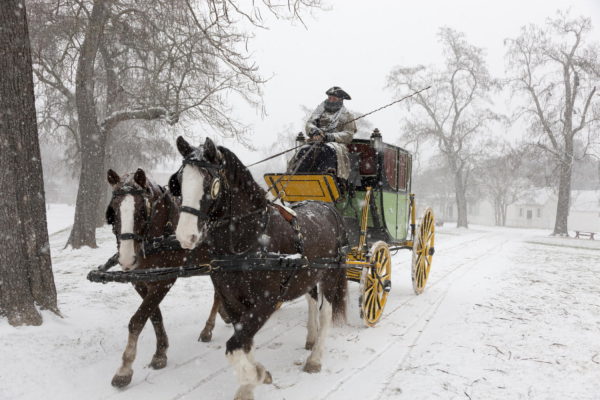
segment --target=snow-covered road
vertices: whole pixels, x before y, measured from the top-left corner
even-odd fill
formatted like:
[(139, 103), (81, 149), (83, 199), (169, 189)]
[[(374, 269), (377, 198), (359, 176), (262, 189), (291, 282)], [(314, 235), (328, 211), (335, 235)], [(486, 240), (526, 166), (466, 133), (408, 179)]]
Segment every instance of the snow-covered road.
[[(303, 299), (284, 305), (256, 336), (256, 358), (271, 371), (275, 383), (255, 389), (256, 399), (413, 399), (448, 398), (473, 399), (564, 398), (600, 399), (600, 241), (549, 238), (544, 231), (481, 227), (464, 230), (445, 227), (437, 231), (433, 269), (424, 294), (415, 297), (410, 280), (410, 252), (401, 250), (394, 258), (393, 287), (382, 319), (375, 328), (365, 328), (357, 315), (358, 285), (350, 283), (348, 325), (332, 329), (320, 374), (305, 374), (301, 367), (308, 353), (304, 348), (307, 307)], [(99, 230), (100, 249), (61, 250), (69, 231), (59, 231), (51, 236), (55, 276), (63, 319), (44, 312), (45, 324), (40, 328), (10, 328), (5, 321), (0, 322), (0, 399), (231, 399), (238, 385), (224, 355), (224, 344), (233, 329), (218, 320), (211, 344), (196, 341), (208, 313), (213, 294), (209, 279), (200, 277), (179, 280), (161, 306), (170, 340), (167, 368), (156, 371), (147, 367), (154, 350), (154, 332), (147, 326), (141, 336), (132, 383), (122, 391), (109, 386), (127, 339), (127, 321), (140, 302), (130, 286), (121, 284), (95, 285), (84, 280), (88, 270), (103, 262), (115, 249), (110, 229)]]

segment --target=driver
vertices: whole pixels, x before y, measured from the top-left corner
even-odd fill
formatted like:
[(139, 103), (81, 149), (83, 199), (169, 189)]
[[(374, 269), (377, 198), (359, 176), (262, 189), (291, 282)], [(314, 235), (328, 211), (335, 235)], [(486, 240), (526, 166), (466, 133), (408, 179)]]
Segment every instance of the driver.
[(349, 169), (348, 151), (346, 145), (351, 143), (353, 137), (357, 130), (353, 115), (346, 109), (343, 103), (344, 100), (351, 100), (350, 95), (340, 87), (334, 85), (324, 93), (328, 96), (326, 100), (319, 104), (306, 123), (306, 132), (309, 138), (307, 142), (324, 142), (335, 150), (337, 158), (337, 176), (343, 179), (348, 179)]

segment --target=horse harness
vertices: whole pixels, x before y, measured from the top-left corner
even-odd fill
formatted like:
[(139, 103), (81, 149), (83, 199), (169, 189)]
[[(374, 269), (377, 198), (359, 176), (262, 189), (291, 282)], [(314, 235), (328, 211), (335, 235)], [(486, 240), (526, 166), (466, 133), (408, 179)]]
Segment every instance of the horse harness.
[[(162, 193), (162, 196), (155, 201), (151, 202), (147, 191), (146, 190), (129, 185), (125, 185), (117, 190), (113, 191), (112, 198), (129, 195), (139, 195), (143, 198), (145, 207), (144, 209), (146, 216), (142, 229), (141, 234), (137, 234), (132, 232), (115, 234), (118, 241), (125, 240), (135, 240), (141, 242), (142, 254), (145, 259), (146, 255), (146, 242), (152, 243), (156, 241), (157, 238), (147, 238), (147, 235), (150, 228), (151, 222), (157, 210), (157, 205), (160, 199), (169, 195), (169, 192), (165, 190), (162, 186), (158, 186)], [(166, 237), (174, 233), (174, 228), (172, 223), (173, 217), (173, 207), (169, 207), (169, 214), (167, 223), (165, 225), (165, 231), (162, 237)], [(107, 217), (107, 222), (111, 224), (114, 222)]]

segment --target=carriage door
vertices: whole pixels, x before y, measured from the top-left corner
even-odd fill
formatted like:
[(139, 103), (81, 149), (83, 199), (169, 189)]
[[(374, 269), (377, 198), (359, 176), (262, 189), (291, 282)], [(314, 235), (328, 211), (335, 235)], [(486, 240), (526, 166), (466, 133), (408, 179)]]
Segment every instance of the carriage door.
[(409, 205), (410, 201), (409, 197), (411, 181), (411, 173), (412, 159), (411, 155), (407, 152), (400, 150), (398, 153), (398, 186), (397, 190), (398, 194), (397, 233), (397, 239), (404, 240), (407, 238), (408, 234), (409, 218)]
[(385, 145), (384, 150), (384, 165), (383, 172), (385, 176), (385, 182), (382, 188), (383, 204), (384, 211), (383, 213), (386, 227), (390, 236), (397, 240), (399, 233), (398, 228), (398, 221), (397, 217), (398, 211), (398, 153), (397, 148)]

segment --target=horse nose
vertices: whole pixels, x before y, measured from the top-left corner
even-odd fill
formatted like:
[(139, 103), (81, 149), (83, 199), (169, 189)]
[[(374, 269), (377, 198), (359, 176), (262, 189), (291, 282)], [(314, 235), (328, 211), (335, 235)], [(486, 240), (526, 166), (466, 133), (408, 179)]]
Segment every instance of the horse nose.
[(183, 240), (178, 238), (179, 241), (182, 248), (190, 250), (194, 248), (198, 240), (198, 236), (195, 234), (190, 234), (184, 239)]
[(136, 255), (134, 255), (132, 259), (131, 263), (126, 263), (124, 260), (123, 262), (120, 258), (119, 262), (121, 265), (123, 270), (127, 271), (132, 270), (136, 268), (137, 260), (138, 259)]

